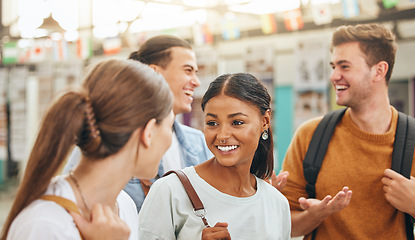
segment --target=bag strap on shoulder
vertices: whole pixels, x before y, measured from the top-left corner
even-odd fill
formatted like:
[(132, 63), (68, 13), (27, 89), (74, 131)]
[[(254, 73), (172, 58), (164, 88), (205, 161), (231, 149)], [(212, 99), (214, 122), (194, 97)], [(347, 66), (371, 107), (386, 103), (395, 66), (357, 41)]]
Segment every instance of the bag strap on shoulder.
[[(54, 195), (42, 195), (40, 198), (40, 199), (50, 201), (52, 201), (58, 204), (68, 211), (69, 212), (74, 212), (80, 214), (80, 212), (78, 206), (72, 201), (68, 199), (64, 198), (60, 196)], [(80, 232), (81, 239), (84, 239), (81, 233)]]
[(306, 190), (310, 198), (315, 198), (315, 185), (319, 171), (328, 147), (329, 142), (337, 124), (344, 114), (347, 108), (330, 112), (324, 116), (322, 120), (318, 125), (313, 135), (304, 159), (303, 166), (304, 175), (307, 182)]
[(198, 195), (194, 189), (190, 181), (184, 172), (180, 170), (171, 170), (163, 175), (163, 177), (168, 175), (172, 173), (175, 173), (179, 178), (190, 200), (192, 204), (195, 215), (201, 218), (203, 222), (206, 227), (209, 227), (209, 225), (206, 218), (206, 211), (203, 204), (200, 199)]

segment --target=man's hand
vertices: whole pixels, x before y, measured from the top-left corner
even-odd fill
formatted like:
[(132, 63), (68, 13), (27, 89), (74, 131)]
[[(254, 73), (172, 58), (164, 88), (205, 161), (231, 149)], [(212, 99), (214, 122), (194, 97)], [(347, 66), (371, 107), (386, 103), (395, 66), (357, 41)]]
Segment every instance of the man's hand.
[(82, 236), (87, 240), (123, 240), (128, 239), (130, 234), (130, 230), (127, 224), (118, 217), (109, 206), (103, 206), (100, 204), (95, 204), (91, 211), (91, 220), (87, 220), (82, 216), (76, 213), (70, 212)]
[(315, 217), (317, 219), (323, 219), (323, 220), (332, 214), (338, 212), (348, 206), (350, 202), (352, 195), (352, 191), (347, 187), (343, 187), (342, 191), (339, 191), (333, 199), (332, 196), (328, 195), (322, 200), (312, 199), (306, 199), (303, 197), (299, 198), (298, 202), (300, 203), (300, 207), (304, 210), (309, 212), (311, 216)]
[(290, 174), (286, 171), (281, 172), (277, 177), (274, 170), (271, 177), (267, 182), (269, 183), (277, 189), (277, 190), (282, 191), (282, 190), (285, 186), (287, 182), (287, 179), (289, 175)]
[(305, 211), (291, 211), (292, 229), (291, 235), (294, 237), (303, 236), (310, 233), (322, 223), (326, 218), (335, 213), (340, 211), (349, 205), (352, 195), (352, 191), (347, 187), (343, 187), (343, 189), (337, 193), (335, 197), (328, 195), (322, 200), (314, 199), (311, 198), (307, 199), (303, 197), (299, 198), (298, 203), (299, 201), (300, 207)]
[(208, 227), (202, 230), (202, 240), (231, 240), (231, 238), (228, 229), (227, 230), (228, 225), (227, 223), (219, 222), (213, 227)]
[(411, 180), (406, 178), (400, 174), (390, 169), (386, 169), (384, 172), (384, 176), (381, 181), (384, 184), (383, 189), (385, 193), (385, 197), (388, 202), (397, 209), (403, 212), (408, 213), (414, 217), (415, 215), (415, 201), (414, 203), (415, 195), (415, 178), (411, 176)]

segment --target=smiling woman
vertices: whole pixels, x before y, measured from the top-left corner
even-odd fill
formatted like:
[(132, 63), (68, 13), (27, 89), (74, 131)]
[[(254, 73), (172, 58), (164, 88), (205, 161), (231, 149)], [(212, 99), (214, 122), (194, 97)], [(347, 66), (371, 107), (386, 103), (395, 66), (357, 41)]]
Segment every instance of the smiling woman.
[(203, 221), (193, 213), (193, 209), (185, 190), (180, 181), (174, 174), (167, 176), (154, 183), (147, 197), (139, 214), (139, 237), (143, 239), (263, 239), (290, 239), (291, 224), (288, 201), (280, 192), (264, 180), (271, 176), (273, 168), (273, 155), (272, 132), (270, 128), (271, 116), (270, 103), (271, 99), (265, 87), (251, 74), (244, 73), (220, 75), (210, 85), (202, 100), (202, 106), (205, 116), (205, 124), (204, 131), (207, 145), (215, 157), (194, 167), (190, 167), (183, 169), (201, 200), (206, 210), (206, 218), (213, 226), (205, 228)]

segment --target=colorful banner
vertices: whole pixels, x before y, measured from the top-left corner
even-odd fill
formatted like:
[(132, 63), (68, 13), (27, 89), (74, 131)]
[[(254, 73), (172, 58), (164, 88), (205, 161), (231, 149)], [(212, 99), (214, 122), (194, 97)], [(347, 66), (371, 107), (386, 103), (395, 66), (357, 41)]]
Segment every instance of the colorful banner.
[(332, 22), (332, 18), (331, 9), (329, 4), (320, 4), (318, 5), (312, 5), (312, 10), (314, 22), (317, 26), (318, 25), (328, 24)]
[(385, 9), (389, 9), (394, 7), (398, 4), (399, 0), (383, 0), (383, 5)]
[(68, 47), (68, 43), (63, 39), (57, 41), (53, 41), (53, 56), (55, 61), (64, 61), (68, 59), (69, 58)]
[(343, 9), (343, 13), (345, 18), (351, 18), (359, 15), (360, 13), (359, 5), (357, 0), (342, 0)]
[(267, 15), (262, 15), (260, 16), (261, 22), (261, 28), (263, 33), (265, 34), (269, 34), (276, 33), (277, 31), (277, 27), (275, 18), (274, 14), (265, 14)]
[(93, 52), (92, 46), (92, 42), (90, 38), (88, 37), (81, 37), (77, 40), (76, 45), (77, 43), (77, 57), (81, 59), (87, 59), (92, 56)]
[(18, 59), (18, 48), (16, 40), (11, 42), (5, 43), (3, 47), (2, 58), (2, 63), (5, 64), (13, 64), (17, 63)]
[(293, 31), (301, 29), (304, 27), (304, 24), (301, 11), (300, 9), (297, 9), (289, 11), (283, 13), (283, 17), (285, 26), (288, 31)]
[(222, 21), (222, 27), (221, 25), (222, 31), (222, 38), (225, 40), (229, 40), (236, 39), (240, 38), (240, 31), (237, 25), (237, 23), (236, 19), (232, 19), (226, 18)]

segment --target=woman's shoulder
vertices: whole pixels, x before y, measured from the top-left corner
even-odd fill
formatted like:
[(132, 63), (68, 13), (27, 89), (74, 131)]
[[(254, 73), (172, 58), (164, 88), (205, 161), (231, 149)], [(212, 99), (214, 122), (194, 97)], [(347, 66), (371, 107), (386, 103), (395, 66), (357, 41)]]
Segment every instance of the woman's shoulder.
[(79, 233), (73, 220), (69, 213), (61, 206), (54, 202), (45, 200), (38, 199), (30, 204), (20, 212), (13, 222), (9, 231), (11, 239), (35, 239), (36, 237), (47, 236), (47, 239), (52, 239), (54, 235), (61, 239), (67, 239), (70, 235), (69, 239), (75, 239), (79, 238)]
[(266, 195), (274, 197), (279, 199), (286, 200), (285, 196), (278, 190), (273, 186), (264, 180), (259, 178), (257, 178), (257, 187), (261, 189), (261, 193), (264, 195)]

